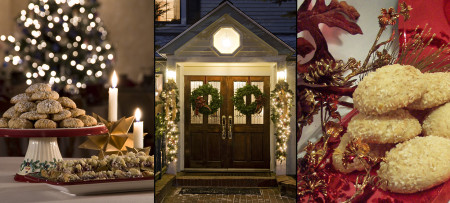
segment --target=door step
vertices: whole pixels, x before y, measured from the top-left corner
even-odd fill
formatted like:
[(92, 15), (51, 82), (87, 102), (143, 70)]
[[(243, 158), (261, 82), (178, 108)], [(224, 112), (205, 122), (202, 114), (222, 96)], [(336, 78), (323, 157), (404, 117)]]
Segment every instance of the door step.
[(176, 177), (176, 182), (177, 186), (186, 187), (192, 186), (193, 187), (277, 187), (277, 180), (275, 174), (267, 172), (268, 173), (260, 172), (253, 173), (249, 172), (240, 172), (232, 173), (228, 172), (224, 173), (198, 172), (179, 172)]

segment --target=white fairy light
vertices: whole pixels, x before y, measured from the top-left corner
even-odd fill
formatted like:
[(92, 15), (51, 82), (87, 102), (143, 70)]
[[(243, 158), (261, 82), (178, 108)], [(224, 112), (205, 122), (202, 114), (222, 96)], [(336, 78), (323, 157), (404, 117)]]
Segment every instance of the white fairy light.
[(77, 57), (78, 55), (78, 53), (79, 52), (75, 51), (73, 52), (73, 56)]
[(109, 54), (108, 57), (109, 60), (112, 60), (113, 59), (113, 55), (111, 54)]
[(61, 20), (60, 19), (57, 15), (55, 18), (54, 16), (54, 22), (57, 23)]
[(88, 47), (87, 47), (90, 52), (93, 48), (93, 46), (92, 45), (88, 45)]
[(87, 72), (86, 72), (88, 76), (92, 75), (92, 70), (87, 70)]
[(80, 64), (77, 64), (76, 67), (76, 69), (81, 71), (84, 70), (84, 66)]
[(106, 44), (105, 47), (108, 51), (111, 47), (111, 45), (110, 44)]
[(82, 83), (78, 82), (76, 83), (76, 87), (81, 88), (81, 84)]
[(81, 49), (86, 49), (87, 45), (83, 43), (82, 45), (81, 43)]
[(37, 78), (39, 76), (38, 73), (34, 72), (36, 73), (33, 73), (33, 78)]
[(79, 11), (81, 12), (79, 13), (84, 13), (85, 12), (85, 8), (84, 7), (80, 7)]
[(20, 47), (19, 46), (15, 46), (14, 49), (16, 51), (20, 51)]
[(33, 10), (34, 6), (33, 2), (32, 4), (31, 2), (28, 6), (29, 11), (30, 10)]
[(54, 53), (51, 52), (48, 54), (49, 58), (53, 58), (54, 57)]
[(96, 49), (97, 52), (101, 52), (101, 47), (99, 46), (97, 46)]
[(31, 85), (32, 83), (33, 82), (29, 79), (27, 79), (26, 82), (27, 85)]
[(64, 15), (63, 18), (64, 21), (68, 21), (69, 17), (66, 15)]
[(76, 64), (76, 63), (73, 59), (70, 63), (71, 66), (75, 66)]
[(63, 12), (62, 8), (58, 8), (57, 12), (58, 14), (62, 14)]
[(51, 28), (55, 27), (54, 26), (54, 25), (51, 21), (49, 24), (48, 22), (48, 27)]
[(66, 60), (67, 58), (67, 54), (63, 54), (62, 57), (63, 60)]
[(27, 78), (31, 78), (32, 76), (31, 72), (27, 72), (26, 75)]
[(72, 84), (72, 79), (67, 79), (67, 84)]
[(105, 69), (106, 68), (106, 64), (104, 63), (103, 63), (100, 65), (101, 69)]
[(8, 40), (12, 43), (15, 42), (15, 38), (12, 36), (8, 36)]
[(103, 73), (101, 72), (103, 71), (97, 71), (95, 75), (97, 77), (101, 77)]
[(89, 13), (88, 16), (89, 19), (92, 19), (94, 17), (92, 13)]
[(0, 38), (1, 41), (5, 41), (6, 40), (6, 36), (5, 35), (1, 35)]
[(76, 41), (79, 41), (77, 42), (81, 41), (81, 37), (80, 36), (77, 36), (75, 37)]

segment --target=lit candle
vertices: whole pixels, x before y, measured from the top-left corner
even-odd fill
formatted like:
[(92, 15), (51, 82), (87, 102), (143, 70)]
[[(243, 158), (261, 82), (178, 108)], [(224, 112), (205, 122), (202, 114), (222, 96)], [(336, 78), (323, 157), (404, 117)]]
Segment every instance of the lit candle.
[(108, 116), (108, 120), (111, 121), (117, 121), (118, 100), (118, 88), (116, 88), (118, 81), (118, 79), (115, 71), (113, 72), (112, 81), (112, 88), (109, 88), (109, 101)]
[(141, 117), (141, 112), (139, 108), (137, 108), (135, 112), (136, 123), (134, 121), (133, 132), (134, 148), (143, 148), (143, 121), (140, 121)]

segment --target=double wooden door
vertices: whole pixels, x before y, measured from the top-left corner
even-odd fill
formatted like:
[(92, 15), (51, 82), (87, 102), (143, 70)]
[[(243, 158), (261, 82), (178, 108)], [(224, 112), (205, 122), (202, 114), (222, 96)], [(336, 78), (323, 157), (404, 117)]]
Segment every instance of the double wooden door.
[[(185, 76), (184, 92), (185, 110), (185, 168), (248, 168), (269, 169), (270, 153), (269, 141), (270, 137), (269, 133), (270, 129), (269, 116), (269, 99), (267, 98), (265, 104), (261, 113), (247, 116), (242, 114), (234, 108), (232, 98), (237, 89), (247, 84), (257, 85), (264, 94), (269, 95), (269, 77), (257, 76), (259, 77), (215, 76)], [(206, 116), (200, 114), (196, 115), (190, 103), (190, 99), (191, 92), (200, 86), (208, 83), (218, 89), (223, 98), (223, 102), (220, 108), (215, 114)], [(247, 104), (255, 100), (253, 95), (244, 99)], [(212, 99), (209, 95), (208, 102)]]

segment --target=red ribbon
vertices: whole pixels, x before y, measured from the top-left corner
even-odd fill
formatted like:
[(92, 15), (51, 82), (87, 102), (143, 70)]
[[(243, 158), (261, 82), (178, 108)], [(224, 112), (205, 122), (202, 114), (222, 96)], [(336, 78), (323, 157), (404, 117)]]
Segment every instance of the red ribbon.
[(260, 95), (256, 97), (255, 100), (255, 101), (257, 105), (256, 110), (255, 110), (257, 114), (261, 113), (263, 107), (265, 102), (264, 99), (265, 98), (261, 95)]
[(203, 108), (204, 107), (210, 110), (208, 111), (211, 111), (211, 109), (206, 103), (206, 101), (203, 96), (198, 96), (195, 100), (196, 105), (195, 106), (195, 115), (198, 115), (199, 113), (199, 109)]

